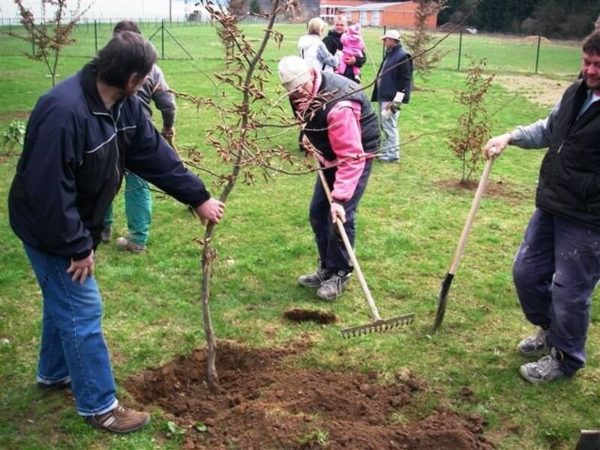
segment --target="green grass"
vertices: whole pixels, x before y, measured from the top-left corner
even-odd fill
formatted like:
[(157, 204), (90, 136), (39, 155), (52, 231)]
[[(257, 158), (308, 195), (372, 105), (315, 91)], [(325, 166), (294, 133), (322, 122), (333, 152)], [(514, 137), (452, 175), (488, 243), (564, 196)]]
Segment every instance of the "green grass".
[[(430, 335), (439, 285), (447, 270), (474, 193), (442, 186), (440, 182), (459, 179), (461, 167), (444, 142), (461, 111), (453, 102), (453, 90), (461, 87), (465, 75), (448, 69), (456, 64), (450, 59), (426, 81), (416, 80), (419, 88), (401, 116), (402, 137), (406, 142), (424, 133), (438, 131), (405, 144), (401, 165), (376, 165), (358, 216), (357, 257), (384, 318), (415, 311), (416, 323), (398, 332), (350, 340), (341, 339), (338, 328), (365, 323), (369, 316), (358, 282), (354, 281), (342, 299), (330, 306), (343, 321), (336, 326), (290, 325), (280, 314), (289, 307), (323, 307), (311, 293), (296, 286), (295, 276), (314, 267), (316, 255), (306, 213), (315, 176), (276, 176), (273, 182), (237, 186), (229, 200), (226, 219), (217, 229), (214, 242), (219, 254), (212, 283), (212, 313), (217, 336), (255, 346), (273, 346), (309, 332), (318, 339), (297, 363), (309, 367), (381, 372), (384, 379), (403, 368), (412, 370), (430, 386), (403, 420), (422, 415), (440, 405), (466, 414), (475, 413), (487, 418), (487, 431), (503, 449), (573, 449), (580, 428), (600, 428), (600, 339), (598, 307), (594, 308), (588, 342), (588, 366), (572, 380), (539, 387), (521, 382), (516, 370), (525, 360), (514, 351), (517, 340), (532, 330), (522, 317), (511, 282), (511, 262), (533, 207), (533, 196), (542, 153), (510, 149), (494, 165), (490, 182), (500, 182), (512, 196), (484, 198), (451, 291), (445, 323), (437, 335)], [(135, 256), (122, 254), (113, 244), (100, 247), (97, 274), (105, 302), (104, 330), (111, 350), (117, 382), (147, 367), (159, 365), (204, 344), (199, 302), (199, 247), (194, 241), (203, 231), (183, 206), (164, 196), (155, 195), (154, 223), (147, 253)], [(128, 437), (112, 436), (90, 429), (75, 415), (72, 399), (40, 394), (33, 385), (41, 317), (40, 294), (20, 244), (7, 223), (6, 197), (16, 167), (15, 155), (0, 159), (0, 298), (0, 442), (8, 449), (83, 448), (129, 449), (180, 448), (179, 439), (166, 439), (167, 419), (156, 409), (152, 427)], [(0, 134), (14, 118), (24, 119), (38, 97), (50, 84), (41, 65), (23, 58), (10, 49), (13, 44), (4, 35), (0, 52)], [(212, 97), (219, 93), (206, 76), (221, 67), (220, 52), (210, 27), (179, 27), (177, 31), (197, 60), (171, 59), (159, 62), (174, 89)], [(204, 135), (218, 123), (216, 114), (179, 102), (177, 143), (196, 146), (205, 154), (208, 167), (222, 170)], [(541, 117), (548, 111), (494, 84), (489, 100), (496, 133)], [(469, 36), (469, 47), (496, 62), (487, 66), (515, 73), (531, 62), (532, 46), (495, 37)], [(559, 78), (578, 72), (578, 47), (551, 45), (553, 69), (546, 75)], [(93, 50), (93, 36), (71, 49), (59, 68), (63, 77), (78, 69)], [(270, 44), (267, 56), (274, 70), (279, 57), (292, 52), (303, 27), (282, 25), (286, 38), (282, 50)], [(380, 58), (379, 29), (365, 31), (372, 61), (364, 69), (363, 80), (372, 80)], [(122, 199), (119, 195), (115, 211), (117, 232), (125, 229)], [(458, 394), (463, 385), (472, 388), (478, 403), (461, 402)], [(277, 139), (282, 144), (295, 149), (295, 130)], [(267, 90), (273, 97), (277, 84), (274, 75)], [(248, 27), (249, 35), (258, 36), (261, 26)], [(315, 434), (303, 438), (313, 441), (327, 437)], [(150, 35), (153, 25), (143, 30)]]

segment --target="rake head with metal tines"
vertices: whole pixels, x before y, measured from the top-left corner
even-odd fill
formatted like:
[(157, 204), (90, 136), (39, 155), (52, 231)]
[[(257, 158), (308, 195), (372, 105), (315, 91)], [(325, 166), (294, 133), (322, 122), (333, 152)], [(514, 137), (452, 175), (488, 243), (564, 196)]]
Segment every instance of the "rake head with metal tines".
[(413, 313), (408, 314), (389, 319), (374, 321), (370, 324), (353, 327), (342, 329), (341, 332), (343, 338), (349, 338), (369, 334), (375, 332), (386, 332), (392, 330), (397, 327), (410, 324), (414, 321), (415, 314)]

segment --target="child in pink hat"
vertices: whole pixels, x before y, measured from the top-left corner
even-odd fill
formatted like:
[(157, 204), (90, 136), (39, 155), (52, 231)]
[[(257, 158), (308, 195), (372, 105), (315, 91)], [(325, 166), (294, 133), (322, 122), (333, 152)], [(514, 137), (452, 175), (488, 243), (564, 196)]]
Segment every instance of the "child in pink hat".
[[(360, 24), (355, 24), (347, 28), (346, 32), (343, 33), (340, 39), (343, 47), (342, 50), (342, 56), (341, 61), (336, 70), (337, 73), (343, 75), (346, 71), (347, 67), (347, 60), (353, 57), (364, 57), (364, 53), (365, 47), (363, 39), (361, 35), (361, 28)], [(360, 68), (356, 65), (352, 65), (352, 71), (356, 81), (360, 81)]]

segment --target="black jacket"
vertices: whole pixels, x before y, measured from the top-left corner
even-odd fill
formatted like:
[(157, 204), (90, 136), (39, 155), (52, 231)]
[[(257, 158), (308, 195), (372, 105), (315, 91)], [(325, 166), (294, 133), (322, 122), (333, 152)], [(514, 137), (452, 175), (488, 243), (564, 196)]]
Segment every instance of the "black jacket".
[(336, 51), (340, 50), (341, 51), (343, 47), (341, 43), (341, 34), (334, 30), (330, 30), (327, 36), (323, 38), (323, 42), (329, 52), (333, 55), (335, 55)]
[(12, 228), (25, 243), (43, 252), (72, 258), (78, 260), (86, 258), (99, 242), (105, 213), (120, 185), (125, 168), (135, 173), (184, 203), (196, 206), (211, 198), (202, 182), (186, 169), (178, 157), (161, 138), (144, 113), (139, 99), (135, 96), (124, 99), (113, 106), (110, 111), (106, 109), (96, 87), (95, 67), (89, 64), (81, 71), (57, 85), (39, 99), (28, 121), (24, 147), (9, 194), (9, 215)]
[(550, 118), (547, 125), (550, 136), (549, 148), (542, 162), (536, 198), (536, 205), (543, 210), (548, 212), (600, 230), (600, 102), (596, 102), (589, 107), (584, 114), (576, 118), (587, 97), (588, 90), (584, 82), (579, 80), (568, 88), (563, 96), (557, 113)]
[(380, 102), (393, 100), (397, 92), (403, 92), (405, 95), (402, 103), (409, 103), (412, 86), (413, 72), (413, 67), (411, 57), (399, 44), (387, 52), (379, 68), (377, 75), (378, 78), (375, 84), (372, 96), (372, 101)]

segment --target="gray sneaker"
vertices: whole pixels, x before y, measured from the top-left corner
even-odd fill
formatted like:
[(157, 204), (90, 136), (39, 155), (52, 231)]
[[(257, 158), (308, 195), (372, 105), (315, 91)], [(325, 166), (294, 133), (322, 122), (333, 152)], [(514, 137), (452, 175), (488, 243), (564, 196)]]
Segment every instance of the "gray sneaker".
[(323, 300), (329, 301), (333, 301), (342, 295), (344, 289), (350, 281), (350, 273), (342, 274), (334, 273), (327, 280), (323, 281), (321, 285), (317, 291), (317, 296)]
[(543, 329), (544, 328), (538, 327), (538, 332), (534, 335), (527, 337), (518, 343), (517, 349), (522, 355), (528, 356), (540, 354), (546, 352), (549, 348), (547, 341), (547, 337), (548, 331)]
[(543, 383), (552, 381), (567, 376), (560, 367), (559, 358), (563, 354), (552, 347), (551, 353), (548, 355), (535, 362), (525, 364), (520, 367), (520, 373), (523, 378), (532, 383)]
[(315, 272), (308, 274), (300, 276), (297, 281), (300, 286), (312, 288), (320, 288), (321, 284), (332, 276), (331, 272), (324, 268), (319, 267)]

